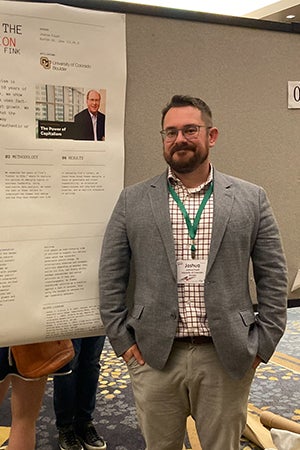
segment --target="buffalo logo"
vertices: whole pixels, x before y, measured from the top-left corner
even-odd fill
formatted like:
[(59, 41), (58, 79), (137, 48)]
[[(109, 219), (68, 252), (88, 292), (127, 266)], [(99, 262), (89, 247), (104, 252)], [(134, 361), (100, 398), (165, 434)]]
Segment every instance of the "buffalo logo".
[(41, 57), (40, 58), (40, 63), (44, 69), (50, 69), (51, 67), (51, 59), (50, 61), (47, 57), (43, 56)]

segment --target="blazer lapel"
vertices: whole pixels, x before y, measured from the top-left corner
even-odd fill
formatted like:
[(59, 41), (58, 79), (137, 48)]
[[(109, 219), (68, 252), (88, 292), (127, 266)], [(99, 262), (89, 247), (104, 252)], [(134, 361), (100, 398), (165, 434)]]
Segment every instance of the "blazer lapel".
[(233, 200), (234, 196), (232, 186), (232, 181), (222, 174), (214, 169), (214, 212), (212, 232), (210, 251), (208, 260), (207, 273), (208, 273), (213, 264), (223, 237), (231, 212), (232, 208)]
[(177, 279), (176, 259), (172, 228), (171, 225), (169, 211), (168, 193), (167, 184), (167, 176), (165, 172), (153, 182), (151, 183), (149, 191), (149, 197), (153, 215), (160, 233), (165, 249), (172, 272), (175, 280)]

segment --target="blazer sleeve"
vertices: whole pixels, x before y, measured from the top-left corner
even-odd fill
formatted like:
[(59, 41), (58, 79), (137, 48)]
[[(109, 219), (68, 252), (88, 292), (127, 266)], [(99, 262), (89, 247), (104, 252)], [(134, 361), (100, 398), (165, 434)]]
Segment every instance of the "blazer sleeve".
[(255, 241), (252, 252), (252, 256), (253, 271), (256, 284), (257, 302), (257, 321), (259, 336), (259, 343), (258, 354), (266, 363), (272, 355), (277, 345), (285, 330), (287, 314), (287, 272), (286, 261), (279, 231), (277, 223), (265, 192), (261, 187), (260, 192), (260, 219)]
[(128, 308), (126, 302), (126, 293), (128, 285), (130, 270), (131, 252), (127, 236), (126, 227), (126, 214), (125, 203), (126, 191), (124, 190), (121, 194), (112, 214), (107, 226), (102, 245), (99, 270), (100, 296), (100, 311), (102, 320), (106, 329), (106, 332), (117, 355), (119, 356), (135, 343), (135, 339), (126, 327), (126, 320), (128, 313)]

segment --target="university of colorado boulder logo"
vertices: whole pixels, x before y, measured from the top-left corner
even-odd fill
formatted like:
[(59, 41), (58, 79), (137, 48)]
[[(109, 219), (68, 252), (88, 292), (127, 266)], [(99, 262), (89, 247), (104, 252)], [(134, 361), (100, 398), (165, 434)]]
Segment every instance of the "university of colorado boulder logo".
[(41, 56), (40, 59), (40, 63), (44, 69), (50, 69), (51, 67), (51, 60), (48, 60), (50, 59), (44, 56)]

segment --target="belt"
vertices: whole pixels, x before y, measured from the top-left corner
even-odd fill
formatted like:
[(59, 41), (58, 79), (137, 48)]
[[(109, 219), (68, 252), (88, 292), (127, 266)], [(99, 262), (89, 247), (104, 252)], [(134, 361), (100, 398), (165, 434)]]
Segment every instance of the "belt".
[(211, 336), (207, 336), (203, 335), (201, 336), (197, 336), (179, 337), (175, 338), (175, 342), (182, 342), (199, 345), (202, 344), (214, 343)]

